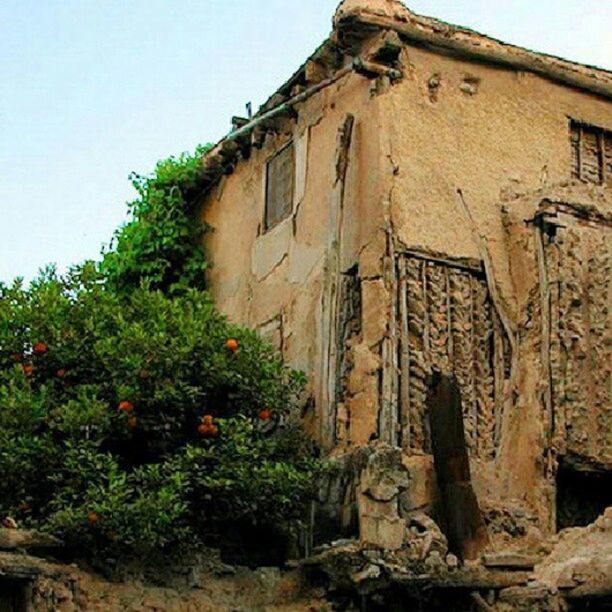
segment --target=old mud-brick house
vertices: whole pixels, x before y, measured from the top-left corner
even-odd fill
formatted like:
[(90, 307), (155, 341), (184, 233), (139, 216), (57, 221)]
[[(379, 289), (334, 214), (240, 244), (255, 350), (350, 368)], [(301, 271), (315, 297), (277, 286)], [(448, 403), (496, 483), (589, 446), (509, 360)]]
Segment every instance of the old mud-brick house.
[[(610, 502), (612, 457), (610, 350), (610, 229), (612, 218), (612, 72), (525, 50), (433, 19), (415, 15), (396, 0), (344, 0), (335, 14), (332, 34), (251, 119), (234, 118), (232, 132), (204, 157), (209, 186), (201, 200), (201, 216), (214, 230), (205, 240), (215, 262), (208, 280), (218, 305), (232, 320), (252, 326), (272, 341), (288, 362), (309, 374), (309, 399), (304, 408), (304, 423), (339, 467), (338, 476), (322, 485), (317, 540), (358, 534), (362, 540), (394, 550), (403, 547), (409, 513), (421, 510), (435, 517), (435, 506), (448, 483), (436, 482), (444, 472), (461, 489), (470, 527), (461, 554), (472, 557), (484, 547), (531, 545), (564, 527), (591, 523)], [(447, 412), (437, 419), (432, 383), (435, 372), (452, 388), (441, 391)], [(436, 446), (442, 470), (436, 470)]]
[[(252, 118), (234, 118), (231, 132), (203, 157), (204, 190), (196, 203), (199, 216), (214, 229), (204, 237), (214, 265), (209, 272), (209, 287), (219, 307), (234, 321), (255, 328), (275, 346), (288, 363), (309, 375), (300, 418), (330, 461), (311, 509), (311, 530), (286, 548), (303, 557), (279, 568), (230, 568), (219, 551), (199, 550), (173, 558), (105, 560), (102, 565), (112, 580), (58, 560), (68, 558), (58, 540), (30, 531), (0, 528), (0, 610), (328, 610), (460, 612), (559, 612), (612, 609), (612, 378), (611, 374), (612, 72), (525, 50), (409, 11), (399, 0), (344, 0), (335, 12), (332, 34)], [(276, 549), (275, 535), (251, 531), (267, 547)]]

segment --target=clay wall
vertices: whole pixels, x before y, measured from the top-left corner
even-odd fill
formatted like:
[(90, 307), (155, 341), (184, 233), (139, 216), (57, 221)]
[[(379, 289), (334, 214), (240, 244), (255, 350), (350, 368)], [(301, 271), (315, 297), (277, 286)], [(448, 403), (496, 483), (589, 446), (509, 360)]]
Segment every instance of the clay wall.
[[(436, 272), (440, 265), (431, 262), (422, 283), (430, 295), (421, 307), (430, 310), (430, 345), (421, 376), (424, 382), (428, 370), (443, 354), (461, 382), (464, 404), (466, 428), (468, 439), (473, 434), (472, 471), (479, 498), (515, 500), (536, 512), (542, 526), (554, 527), (554, 466), (560, 443), (554, 441), (547, 403), (548, 358), (543, 353), (535, 295), (540, 291), (540, 274), (528, 275), (517, 259), (518, 249), (504, 224), (504, 212), (520, 194), (535, 193), (529, 209), (523, 208), (521, 223), (534, 219), (541, 201), (551, 192), (558, 201), (585, 202), (609, 214), (605, 185), (588, 190), (587, 186), (558, 188), (571, 182), (574, 161), (570, 135), (570, 119), (608, 129), (612, 128), (612, 106), (604, 99), (552, 83), (539, 76), (466, 61), (407, 46), (400, 57), (406, 77), (383, 96), (385, 127), (382, 153), (391, 163), (383, 178), (389, 197), (389, 224), (393, 229), (395, 252), (420, 251), (435, 257), (481, 259), (489, 291), (487, 309), (498, 316), (510, 349), (502, 349), (501, 377), (494, 374), (495, 362), (481, 360), (481, 366), (470, 372), (467, 365), (480, 350), (480, 338), (496, 336), (490, 328), (500, 324), (483, 313), (483, 302), (464, 272)], [(581, 416), (602, 432), (609, 431), (609, 417), (596, 418), (609, 409), (609, 390), (602, 400), (594, 388), (609, 389), (609, 355), (601, 345), (598, 362), (599, 384), (592, 384), (581, 401), (584, 408), (590, 403), (608, 406), (595, 414)], [(600, 279), (602, 296), (606, 295), (610, 266), (610, 228), (603, 223), (591, 232), (601, 247), (593, 266), (593, 287)], [(523, 246), (519, 254), (528, 255), (532, 273), (538, 269), (536, 249)], [(437, 326), (435, 317), (450, 309), (459, 320)], [(610, 338), (610, 321), (602, 314), (597, 334)], [(401, 327), (401, 313), (391, 301), (389, 315)], [(389, 411), (402, 423), (401, 401)], [(460, 316), (466, 299), (470, 302), (471, 318)], [(609, 443), (600, 441), (599, 450), (609, 459)], [(495, 399), (497, 385), (504, 400), (500, 408)], [(539, 332), (530, 340), (528, 330), (535, 327)], [(527, 230), (532, 243), (535, 231), (532, 225)], [(584, 433), (583, 447), (586, 453), (589, 435)], [(405, 275), (409, 286), (412, 281), (409, 268)], [(401, 358), (390, 366), (402, 367)], [(492, 453), (477, 451), (481, 445)], [(412, 317), (418, 322), (418, 307)], [(389, 284), (390, 293), (398, 289)]]
[[(327, 388), (335, 375), (333, 369), (326, 368), (336, 347), (330, 341), (331, 312), (341, 290), (343, 274), (356, 265), (359, 254), (381, 225), (380, 160), (379, 101), (370, 94), (370, 81), (352, 73), (313, 97), (299, 108), (299, 117), (282, 133), (269, 132), (261, 149), (252, 148), (250, 160), (238, 163), (233, 174), (224, 178), (202, 204), (202, 217), (214, 230), (205, 243), (214, 263), (209, 276), (210, 287), (219, 307), (232, 320), (258, 329), (276, 345), (290, 364), (308, 373), (310, 394), (316, 408), (308, 412), (306, 419), (312, 433), (329, 447), (335, 442), (329, 419), (319, 411), (334, 391)], [(266, 163), (290, 139), (295, 143), (295, 191), (292, 215), (267, 231), (263, 230), (265, 199)], [(364, 322), (366, 333), (370, 323)]]
[[(518, 510), (545, 531), (554, 530), (556, 464), (566, 442), (555, 431), (549, 351), (541, 332), (551, 313), (541, 313), (542, 272), (538, 267), (536, 218), (544, 200), (554, 194), (558, 201), (579, 202), (610, 215), (605, 186), (588, 188), (571, 176), (575, 163), (570, 120), (612, 130), (612, 106), (602, 97), (558, 84), (533, 74), (469, 61), (405, 44), (398, 60), (404, 77), (398, 83), (351, 74), (303, 103), (286, 133), (273, 134), (210, 193), (203, 205), (203, 218), (215, 229), (207, 243), (214, 262), (209, 284), (218, 304), (233, 320), (258, 328), (278, 345), (289, 363), (307, 372), (314, 409), (306, 413), (306, 424), (323, 446), (337, 454), (378, 440), (404, 449), (404, 464), (414, 483), (431, 483), (433, 470), (423, 409), (430, 368), (452, 371), (460, 383), (473, 480), (478, 497), (493, 514), (498, 503)], [(291, 217), (264, 233), (265, 162), (290, 138), (295, 145), (295, 195)], [(599, 277), (609, 269), (609, 231), (595, 240), (601, 244)], [(587, 453), (604, 465), (610, 458), (604, 442)], [(432, 502), (429, 485), (412, 507), (425, 509)], [(602, 321), (592, 337), (609, 334), (609, 321)], [(570, 445), (575, 450), (581, 434), (574, 430)], [(606, 370), (592, 386), (605, 385)], [(602, 407), (609, 399), (593, 395)], [(607, 417), (600, 417), (600, 426), (609, 427)]]

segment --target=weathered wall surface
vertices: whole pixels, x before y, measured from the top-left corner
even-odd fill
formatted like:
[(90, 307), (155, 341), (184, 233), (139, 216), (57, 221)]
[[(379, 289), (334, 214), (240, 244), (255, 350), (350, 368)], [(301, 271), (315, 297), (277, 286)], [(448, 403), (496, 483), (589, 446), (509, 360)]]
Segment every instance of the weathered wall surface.
[[(605, 189), (582, 184), (541, 190), (529, 196), (515, 198), (505, 204), (502, 213), (509, 249), (510, 267), (519, 313), (517, 371), (513, 402), (509, 402), (505, 422), (505, 437), (499, 460), (501, 480), (506, 490), (518, 495), (527, 483), (533, 483), (533, 490), (524, 492), (523, 497), (539, 510), (543, 523), (553, 530), (558, 495), (556, 478), (559, 460), (577, 470), (609, 470), (612, 463), (612, 422), (610, 384), (610, 345), (611, 323), (609, 307), (612, 254), (610, 203)], [(512, 479), (517, 461), (525, 461), (516, 449), (526, 453), (532, 462), (531, 480)], [(525, 420), (532, 422), (531, 431), (536, 437), (526, 435)], [(578, 504), (588, 506), (588, 499), (582, 499)]]
[[(328, 373), (321, 370), (329, 332), (329, 303), (333, 298), (329, 284), (335, 266), (341, 273), (357, 263), (360, 250), (372, 239), (381, 223), (379, 203), (381, 199), (377, 178), (380, 164), (379, 154), (378, 101), (370, 96), (370, 81), (351, 74), (337, 84), (322, 91), (300, 107), (297, 122), (292, 123), (290, 133), (268, 135), (261, 150), (253, 148), (250, 160), (239, 163), (232, 175), (225, 178), (202, 205), (203, 217), (214, 229), (206, 244), (213, 256), (214, 266), (210, 274), (211, 289), (219, 306), (232, 320), (265, 330), (278, 321), (278, 335), (283, 354), (290, 364), (309, 373), (311, 391), (319, 411)], [(264, 214), (266, 161), (291, 137), (295, 145), (295, 195), (292, 215), (265, 233), (261, 228)], [(349, 113), (354, 116), (345, 182), (337, 178), (337, 159), (339, 152), (339, 134)], [(324, 420), (322, 414), (307, 416), (313, 433), (320, 436)], [(343, 211), (339, 219), (340, 200), (343, 199)]]
[[(306, 423), (324, 446), (337, 454), (378, 440), (404, 449), (404, 465), (415, 485), (434, 482), (427, 417), (422, 409), (431, 367), (452, 371), (460, 384), (474, 487), (488, 517), (508, 514), (544, 531), (554, 530), (556, 457), (566, 452), (568, 435), (573, 450), (610, 426), (604, 416), (595, 421), (577, 417), (561, 441), (554, 429), (553, 385), (554, 373), (554, 337), (541, 334), (549, 319), (540, 312), (542, 281), (533, 222), (543, 200), (554, 194), (560, 202), (578, 199), (608, 215), (609, 206), (601, 196), (609, 188), (558, 187), (569, 183), (575, 162), (570, 141), (570, 119), (612, 129), (612, 108), (605, 98), (555, 83), (535, 74), (466, 60), (404, 44), (398, 59), (404, 78), (392, 83), (388, 77), (366, 79), (353, 73), (306, 101), (285, 132), (267, 136), (263, 148), (253, 151), (204, 201), (203, 217), (216, 231), (207, 240), (215, 265), (210, 275), (211, 288), (221, 309), (232, 319), (253, 326), (276, 340), (288, 362), (308, 373), (315, 409), (307, 414)], [(291, 137), (296, 147), (295, 198), (292, 217), (263, 233), (265, 163)], [(600, 248), (597, 279), (605, 283), (609, 233), (592, 239)], [(608, 370), (591, 383), (593, 398), (581, 397), (582, 406), (592, 399), (601, 407), (610, 401), (595, 389), (605, 387)], [(588, 456), (604, 465), (609, 458), (605, 445), (594, 442)], [(609, 333), (609, 321), (598, 322), (587, 344)], [(433, 500), (422, 498), (414, 507), (429, 508)], [(581, 365), (581, 352), (567, 351)], [(525, 193), (530, 204), (516, 204)], [(372, 47), (362, 41), (362, 54)]]
[[(543, 190), (570, 180), (572, 167), (569, 118), (608, 128), (612, 127), (612, 109), (610, 103), (593, 95), (557, 85), (534, 75), (469, 62), (406, 46), (401, 56), (406, 78), (383, 95), (387, 138), (382, 147), (395, 168), (385, 178), (390, 196), (390, 220), (399, 249), (420, 249), (448, 256), (484, 259), (495, 304), (510, 329), (519, 332), (531, 323), (527, 308), (530, 292), (538, 287), (537, 261), (533, 258), (534, 275), (528, 287), (524, 272), (512, 274), (511, 265), (517, 253), (504, 229), (501, 211), (503, 203), (521, 193)], [(545, 484), (550, 476), (550, 443), (546, 429), (545, 382), (539, 337), (533, 344), (522, 343), (522, 333), (515, 349), (516, 368), (507, 389), (498, 450), (493, 462), (474, 461), (473, 473), (480, 497), (515, 499), (538, 511), (543, 526), (552, 526), (553, 491)], [(525, 219), (534, 217), (537, 205)]]
[(473, 229), (459, 201), (458, 190), (462, 191), (464, 199), (474, 218), (478, 233), (484, 235), (509, 306), (514, 303), (512, 286), (509, 282), (507, 253), (504, 245), (499, 203), (510, 193), (524, 193), (570, 179), (572, 164), (569, 137), (569, 117), (601, 126), (612, 126), (612, 107), (608, 101), (554, 84), (534, 75), (464, 61), (407, 46), (402, 59), (407, 68), (403, 82), (391, 89), (385, 98), (386, 110), (389, 116), (388, 153), (399, 169), (393, 180), (392, 212), (394, 227), (400, 240), (409, 247), (421, 246), (450, 255), (481, 257), (473, 237)]

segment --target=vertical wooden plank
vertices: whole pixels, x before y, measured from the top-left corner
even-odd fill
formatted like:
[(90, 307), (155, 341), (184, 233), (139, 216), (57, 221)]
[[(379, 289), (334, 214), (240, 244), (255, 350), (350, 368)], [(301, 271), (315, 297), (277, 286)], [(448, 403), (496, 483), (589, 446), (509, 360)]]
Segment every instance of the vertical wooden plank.
[(606, 131), (604, 134), (604, 146), (603, 150), (604, 170), (604, 181), (608, 186), (612, 185), (612, 133)]
[(446, 310), (446, 323), (448, 343), (447, 348), (449, 367), (450, 372), (454, 372), (454, 362), (453, 358), (454, 354), (454, 349), (452, 327), (452, 305), (450, 281), (450, 268), (446, 265), (444, 268), (445, 282)]
[(543, 393), (546, 414), (545, 419), (546, 431), (549, 445), (552, 441), (552, 436), (554, 428), (554, 415), (552, 405), (552, 392), (551, 388), (552, 376), (550, 361), (550, 346), (551, 326), (550, 303), (550, 294), (548, 276), (544, 246), (547, 237), (540, 227), (535, 227), (534, 233), (536, 256), (539, 273), (540, 299), (540, 320), (541, 330), (540, 357), (545, 378)]
[(606, 183), (606, 175), (605, 152), (605, 145), (604, 130), (598, 130), (597, 135), (599, 171), (601, 185)]
[(494, 431), (494, 445), (497, 450), (501, 440), (501, 430), (502, 418), (505, 400), (505, 377), (506, 367), (504, 361), (505, 357), (504, 336), (504, 331), (503, 326), (495, 309), (492, 309), (493, 313), (493, 330), (494, 335), (493, 352), (493, 366), (495, 386), (494, 387), (494, 396), (495, 400), (494, 415), (495, 424)]
[(336, 155), (336, 178), (330, 204), (328, 222), (327, 259), (325, 274), (325, 282), (322, 294), (322, 335), (320, 381), (320, 401), (324, 416), (321, 420), (322, 427), (321, 438), (327, 448), (333, 447), (336, 441), (336, 384), (338, 336), (339, 286), (341, 272), (340, 265), (343, 237), (345, 183), (348, 166), (354, 120), (354, 116), (348, 113), (338, 131)]
[(387, 333), (382, 341), (382, 372), (379, 421), (380, 437), (394, 447), (400, 444), (400, 426), (398, 384), (398, 348), (397, 325), (397, 301), (398, 283), (395, 251), (392, 233), (388, 229), (386, 237), (386, 252), (383, 262), (383, 277), (388, 293), (391, 298), (390, 303), (381, 305), (389, 314)]
[(550, 339), (549, 343), (550, 357), (551, 393), (550, 397), (552, 409), (554, 413), (554, 420), (552, 426), (552, 434), (554, 439), (561, 440), (565, 438), (565, 421), (563, 411), (557, 409), (558, 399), (563, 397), (563, 378), (561, 374), (561, 365), (560, 324), (560, 301), (559, 252), (558, 239), (549, 241), (545, 248), (545, 257), (548, 276), (550, 331)]
[(575, 123), (571, 122), (570, 125), (570, 139), (572, 159), (572, 164), (571, 173), (574, 178), (580, 178), (580, 128)]
[(472, 274), (467, 277), (468, 283), (469, 299), (470, 343), (469, 352), (470, 358), (469, 371), (470, 375), (469, 388), (470, 406), (469, 410), (470, 414), (470, 419), (473, 428), (474, 454), (477, 457), (480, 453), (480, 433), (478, 425), (478, 413), (476, 379), (477, 375), (476, 368), (476, 352), (475, 305), (475, 280)]
[(410, 362), (408, 314), (408, 294), (406, 260), (406, 256), (400, 256), (398, 262), (398, 274), (399, 278), (398, 287), (398, 300), (400, 335), (400, 411), (401, 445), (404, 450), (408, 451), (410, 447)]
[(423, 418), (426, 389), (425, 381), (428, 371), (428, 365), (426, 360), (425, 341), (427, 318), (423, 279), (424, 267), (424, 261), (411, 258), (406, 259), (406, 276), (407, 280), (406, 295), (406, 303), (408, 316), (409, 384), (409, 418), (410, 428), (409, 437), (411, 450), (415, 452), (423, 452)]
[(578, 178), (581, 179), (583, 178), (583, 155), (582, 151), (583, 143), (583, 129), (581, 125), (578, 128)]

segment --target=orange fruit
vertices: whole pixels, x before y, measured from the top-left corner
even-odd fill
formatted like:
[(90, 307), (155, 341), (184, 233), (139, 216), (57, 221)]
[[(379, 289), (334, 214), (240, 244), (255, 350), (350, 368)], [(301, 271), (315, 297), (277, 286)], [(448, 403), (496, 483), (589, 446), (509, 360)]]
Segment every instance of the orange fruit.
[(41, 355), (47, 352), (48, 348), (47, 344), (43, 342), (38, 342), (33, 346), (33, 350), (36, 355)]
[(259, 418), (262, 420), (269, 420), (271, 417), (271, 413), (268, 409), (264, 409), (259, 412)]
[(27, 363), (22, 365), (22, 369), (23, 373), (27, 376), (29, 376), (32, 374), (34, 367), (31, 363)]
[(88, 521), (90, 525), (94, 525), (99, 522), (100, 518), (98, 514), (98, 513), (92, 511), (87, 514), (87, 521)]
[(62, 378), (66, 375), (66, 370), (63, 368), (59, 368), (56, 373), (57, 377)]
[(134, 416), (130, 416), (127, 421), (127, 426), (129, 429), (133, 429), (136, 428), (137, 424), (137, 418)]
[(234, 352), (236, 352), (238, 348), (238, 342), (235, 338), (231, 338), (226, 341), (226, 347), (229, 351)]
[(129, 412), (133, 410), (134, 408), (133, 404), (130, 401), (124, 400), (119, 403), (118, 408), (118, 409), (122, 411)]
[(207, 437), (216, 437), (218, 434), (218, 429), (215, 425), (211, 424), (205, 424), (203, 423), (198, 426), (198, 431), (202, 436)]
[(208, 414), (206, 415), (204, 415), (201, 420), (204, 424), (211, 425), (213, 422), (213, 416)]

